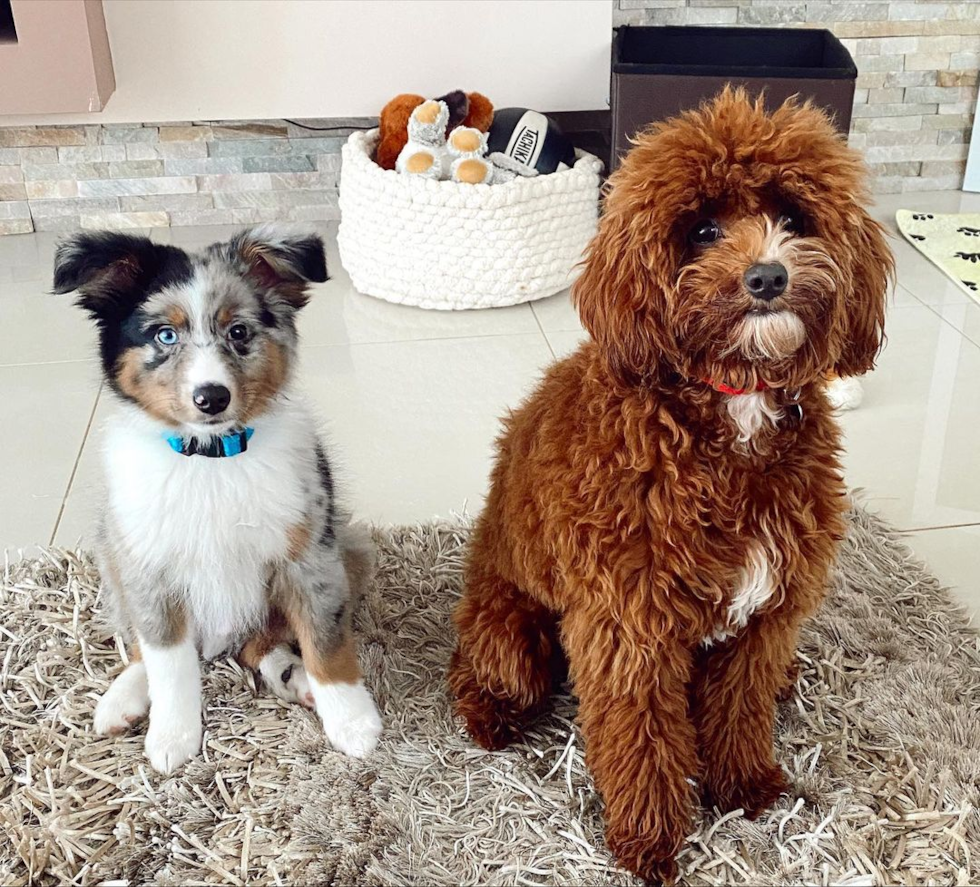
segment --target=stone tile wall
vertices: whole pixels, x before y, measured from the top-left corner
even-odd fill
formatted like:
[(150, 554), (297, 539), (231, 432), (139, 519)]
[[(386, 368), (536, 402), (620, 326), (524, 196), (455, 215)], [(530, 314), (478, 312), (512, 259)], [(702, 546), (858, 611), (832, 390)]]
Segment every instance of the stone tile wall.
[(922, 190), (956, 189), (961, 187), (976, 104), (980, 63), (980, 0), (792, 0), (613, 0), (613, 26), (628, 24), (671, 24), (826, 27), (838, 36), (853, 55), (859, 71), (849, 143), (863, 150), (875, 176), (875, 190), (881, 193)]
[(309, 126), (332, 128), (322, 132), (285, 121), (226, 123), (0, 127), (0, 234), (74, 230), (78, 228), (142, 228), (174, 225), (244, 223), (271, 220), (300, 221), (333, 219), (339, 216), (337, 188), (340, 165), (340, 149), (351, 129), (372, 127), (374, 121), (368, 118), (304, 122)]

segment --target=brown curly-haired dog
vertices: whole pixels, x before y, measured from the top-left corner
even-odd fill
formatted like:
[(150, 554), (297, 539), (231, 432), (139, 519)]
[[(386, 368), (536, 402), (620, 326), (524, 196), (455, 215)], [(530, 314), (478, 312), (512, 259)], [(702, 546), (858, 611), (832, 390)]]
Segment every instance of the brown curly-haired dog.
[(551, 369), (536, 392), (505, 423), (488, 500), (472, 540), (463, 598), (454, 614), (460, 637), (449, 680), (470, 733), (484, 748), (499, 749), (517, 737), (526, 718), (542, 707), (567, 658), (594, 781), (605, 802), (608, 843), (624, 866), (648, 879), (675, 878), (675, 856), (692, 826), (692, 776), (706, 804), (756, 816), (787, 787), (773, 753), (774, 706), (791, 670), (800, 622), (819, 605), (844, 522), (845, 490), (838, 461), (839, 433), (823, 393), (822, 373), (858, 374), (871, 369), (879, 349), (892, 260), (880, 226), (863, 210), (865, 169), (819, 109), (789, 102), (770, 114), (740, 91), (727, 90), (710, 104), (644, 132), (610, 181), (602, 219), (573, 294), (591, 341)]

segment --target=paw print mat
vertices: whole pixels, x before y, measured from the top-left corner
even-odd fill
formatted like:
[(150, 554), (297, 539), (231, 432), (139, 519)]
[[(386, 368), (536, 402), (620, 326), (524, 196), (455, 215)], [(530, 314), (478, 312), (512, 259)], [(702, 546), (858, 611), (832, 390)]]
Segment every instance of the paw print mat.
[(899, 210), (896, 214), (897, 225), (906, 239), (917, 249), (944, 272), (963, 290), (980, 304), (980, 214), (944, 214)]

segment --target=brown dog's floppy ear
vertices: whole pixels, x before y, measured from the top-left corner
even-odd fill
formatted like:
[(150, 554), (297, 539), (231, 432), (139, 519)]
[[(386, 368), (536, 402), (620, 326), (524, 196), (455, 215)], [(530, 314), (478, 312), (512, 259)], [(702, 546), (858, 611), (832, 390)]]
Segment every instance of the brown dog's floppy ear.
[(854, 257), (852, 286), (850, 293), (844, 294), (843, 312), (845, 318), (840, 351), (833, 369), (840, 376), (860, 375), (872, 369), (883, 342), (883, 328), (887, 294), (894, 275), (894, 259), (886, 241), (883, 227), (860, 209), (861, 221), (853, 241)]
[(662, 281), (657, 280), (656, 269), (669, 266), (665, 245), (646, 239), (657, 230), (649, 212), (638, 210), (631, 213), (608, 207), (607, 212), (600, 220), (597, 233), (588, 247), (583, 274), (573, 286), (572, 297), (584, 326), (603, 352), (610, 372), (623, 384), (633, 385), (658, 374), (666, 355), (672, 354), (674, 349), (668, 338), (663, 316), (665, 297)]
[(313, 233), (297, 233), (269, 225), (246, 230), (235, 236), (229, 244), (232, 256), (244, 265), (245, 273), (259, 285), (296, 309), (308, 302), (307, 284), (311, 282), (325, 282), (328, 278), (324, 246), (321, 238)]
[(77, 303), (99, 322), (123, 319), (130, 314), (150, 282), (165, 276), (175, 279), (189, 273), (189, 263), (185, 252), (174, 247), (153, 243), (148, 237), (112, 232), (80, 232), (60, 242), (55, 253), (53, 290), (57, 295), (78, 290)]

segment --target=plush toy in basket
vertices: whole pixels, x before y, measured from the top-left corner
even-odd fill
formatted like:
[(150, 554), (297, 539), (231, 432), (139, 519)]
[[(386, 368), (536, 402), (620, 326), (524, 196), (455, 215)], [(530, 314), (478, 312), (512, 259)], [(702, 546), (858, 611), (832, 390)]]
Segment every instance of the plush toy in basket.
[(387, 104), (380, 114), (380, 136), (375, 159), (382, 168), (395, 170), (404, 175), (415, 175), (434, 180), (450, 180), (468, 184), (502, 184), (521, 176), (531, 177), (568, 168), (574, 164), (574, 148), (555, 122), (541, 113), (526, 108), (508, 108), (495, 112), (490, 101), (478, 93), (467, 94), (457, 90), (437, 99), (427, 99), (411, 94), (400, 95)]
[[(408, 123), (413, 112), (426, 101), (424, 96), (412, 94), (401, 94), (392, 99), (381, 111), (379, 122), (379, 136), (375, 160), (383, 169), (394, 170), (397, 158), (408, 141)], [(465, 93), (459, 90), (455, 90), (435, 100), (446, 105), (448, 112), (447, 130), (451, 131), (459, 126), (472, 127), (484, 133), (489, 129), (494, 115), (494, 108), (489, 99), (479, 93)]]

